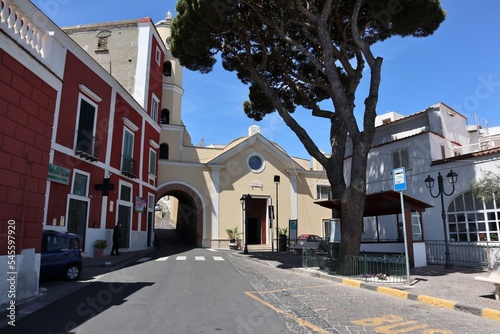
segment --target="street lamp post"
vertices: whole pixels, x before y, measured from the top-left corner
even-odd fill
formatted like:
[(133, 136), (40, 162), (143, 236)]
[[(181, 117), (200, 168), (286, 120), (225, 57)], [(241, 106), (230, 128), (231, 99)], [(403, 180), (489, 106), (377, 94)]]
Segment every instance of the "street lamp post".
[(280, 176), (278, 175), (274, 175), (274, 180), (276, 187), (276, 208), (275, 212), (276, 228), (277, 246), (276, 249), (278, 253), (280, 251), (279, 246), (279, 233), (278, 214), (279, 210), (278, 205), (278, 186), (280, 182)]
[(247, 235), (246, 234), (246, 223), (247, 221), (246, 216), (247, 200), (251, 199), (251, 198), (250, 194), (243, 194), (241, 198), (240, 197), (240, 202), (242, 206), (243, 224), (243, 233), (244, 245), (244, 249), (243, 253), (248, 255)]
[(441, 204), (442, 210), (442, 219), (444, 232), (445, 244), (445, 268), (452, 268), (450, 252), (449, 247), (449, 238), (447, 226), (446, 221), (446, 214), (444, 204), (444, 200), (443, 195), (450, 196), (454, 193), (455, 189), (455, 184), (458, 178), (458, 174), (451, 170), (447, 175), (448, 182), (452, 184), (452, 189), (450, 193), (446, 193), (444, 190), (443, 177), (439, 171), (438, 174), (438, 194), (433, 195), (432, 190), (435, 180), (429, 174), (425, 181), (426, 187), (429, 189), (430, 195), (434, 198), (440, 197)]

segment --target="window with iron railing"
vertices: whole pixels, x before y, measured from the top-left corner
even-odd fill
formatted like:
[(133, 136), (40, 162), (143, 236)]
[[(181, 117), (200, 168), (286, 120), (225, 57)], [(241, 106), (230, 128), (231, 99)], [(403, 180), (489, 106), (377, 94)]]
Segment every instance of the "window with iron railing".
[(92, 104), (84, 99), (80, 99), (80, 103), (77, 129), (76, 133), (75, 154), (91, 161), (98, 161), (97, 154), (98, 143), (94, 134), (95, 128), (96, 106)]
[(127, 155), (122, 155), (122, 168), (121, 170), (123, 175), (124, 175), (131, 178), (136, 178), (137, 176), (137, 162), (131, 157)]
[(124, 135), (122, 153), (122, 163), (121, 170), (123, 175), (130, 177), (135, 178), (137, 174), (136, 167), (137, 166), (136, 162), (133, 158), (132, 153), (133, 155), (134, 134), (125, 128)]

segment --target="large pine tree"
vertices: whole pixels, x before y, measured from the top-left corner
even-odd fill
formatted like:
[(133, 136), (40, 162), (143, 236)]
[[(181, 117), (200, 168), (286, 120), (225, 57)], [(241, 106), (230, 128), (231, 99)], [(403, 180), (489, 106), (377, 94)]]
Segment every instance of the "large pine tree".
[[(229, 71), (236, 71), (239, 79), (250, 87), (249, 100), (244, 103), (244, 110), (248, 117), (260, 121), (266, 114), (277, 112), (289, 128), (297, 135), (309, 154), (325, 168), (335, 198), (341, 198), (342, 211), (334, 214), (342, 217), (340, 260), (346, 255), (359, 255), (366, 191), (367, 158), (374, 135), (376, 111), (381, 76), (382, 58), (372, 54), (371, 45), (393, 36), (425, 37), (432, 34), (446, 18), (438, 0), (190, 0), (180, 0), (177, 5), (178, 14), (172, 22), (172, 53), (186, 68), (204, 73), (210, 72), (215, 64), (217, 53), (221, 56), (224, 68)], [(322, 153), (306, 131), (294, 118), (294, 112), (308, 112), (314, 117), (324, 118), (330, 125), (329, 137), (332, 152)], [(356, 92), (366, 66), (369, 70), (369, 90), (364, 102), (364, 114), (359, 126), (354, 116)], [(345, 144), (349, 135), (353, 148), (351, 167), (348, 179), (344, 179)]]

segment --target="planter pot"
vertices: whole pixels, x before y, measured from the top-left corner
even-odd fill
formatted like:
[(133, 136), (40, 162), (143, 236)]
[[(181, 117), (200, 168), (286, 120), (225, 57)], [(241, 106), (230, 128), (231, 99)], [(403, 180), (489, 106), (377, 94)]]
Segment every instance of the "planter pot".
[(104, 255), (104, 249), (100, 249), (94, 248), (94, 257), (103, 257)]
[(287, 252), (287, 236), (285, 235), (280, 235), (279, 238), (279, 250), (277, 251), (283, 252)]

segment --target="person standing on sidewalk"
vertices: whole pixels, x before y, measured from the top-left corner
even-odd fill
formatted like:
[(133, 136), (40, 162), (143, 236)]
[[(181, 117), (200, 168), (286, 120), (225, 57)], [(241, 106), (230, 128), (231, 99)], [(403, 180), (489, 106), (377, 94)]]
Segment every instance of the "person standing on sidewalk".
[(120, 255), (119, 250), (119, 246), (121, 231), (121, 223), (118, 221), (115, 226), (114, 228), (113, 235), (113, 243), (111, 253), (111, 255)]

